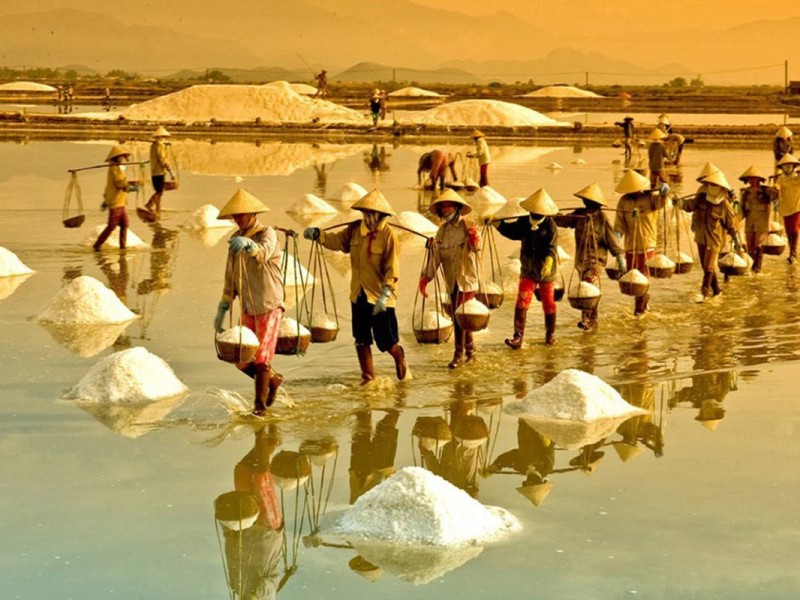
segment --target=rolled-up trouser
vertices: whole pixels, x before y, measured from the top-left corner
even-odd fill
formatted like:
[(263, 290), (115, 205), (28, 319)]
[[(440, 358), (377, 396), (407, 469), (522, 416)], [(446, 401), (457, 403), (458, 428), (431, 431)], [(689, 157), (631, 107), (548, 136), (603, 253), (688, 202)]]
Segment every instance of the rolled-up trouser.
[(480, 176), (479, 183), (480, 187), (484, 187), (489, 185), (488, 178), (488, 171), (489, 163), (480, 165)]
[(643, 273), (644, 275), (649, 277), (649, 271), (646, 264), (648, 260), (654, 257), (655, 253), (655, 249), (648, 249), (643, 252), (625, 252), (626, 264), (628, 270), (636, 269)]
[(388, 307), (380, 313), (373, 315), (374, 305), (368, 301), (366, 295), (362, 290), (355, 303), (351, 303), (352, 327), (352, 332), (356, 345), (372, 345), (374, 335), (374, 341), (381, 352), (386, 352), (399, 342), (398, 324), (394, 307)]
[(698, 251), (698, 255), (702, 268), (704, 272), (712, 273), (716, 272), (717, 266), (717, 262), (719, 254), (719, 250), (706, 246), (708, 245), (697, 244)]
[(556, 314), (556, 305), (554, 297), (554, 282), (535, 282), (531, 279), (525, 278), (520, 278), (517, 298), (516, 303), (516, 308), (528, 310), (534, 296), (534, 292), (537, 286), (539, 287), (541, 301), (544, 314)]
[(241, 316), (242, 325), (252, 330), (256, 335), (259, 340), (260, 344), (253, 360), (254, 364), (271, 364), (274, 359), (281, 320), (284, 310), (281, 306), (268, 312), (257, 315), (250, 315), (243, 312)]
[(783, 217), (784, 226), (787, 234), (790, 253), (790, 257), (796, 257), (797, 253), (798, 236), (800, 235), (800, 212), (799, 212)]
[(129, 221), (126, 209), (125, 206), (114, 208), (109, 209), (108, 223), (105, 229), (103, 230), (95, 243), (95, 247), (99, 248), (108, 238), (113, 232), (116, 227), (120, 227), (120, 247), (125, 249), (126, 243), (126, 233), (129, 225)]

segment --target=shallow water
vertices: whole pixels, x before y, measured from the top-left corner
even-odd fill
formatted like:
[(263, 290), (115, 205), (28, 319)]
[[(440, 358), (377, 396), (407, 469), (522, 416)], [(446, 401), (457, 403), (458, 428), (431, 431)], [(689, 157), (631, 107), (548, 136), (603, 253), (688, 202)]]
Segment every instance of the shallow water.
[[(537, 305), (529, 313), (526, 348), (513, 354), (501, 341), (512, 332), (513, 294), (492, 315), (489, 330), (476, 336), (480, 359), (474, 367), (447, 371), (452, 346), (417, 346), (409, 326), (423, 245), (404, 235), (398, 317), (414, 380), (393, 384), (391, 359), (375, 356), (380, 382), (370, 390), (357, 389), (358, 372), (349, 332), (346, 261), (332, 257), (330, 265), (342, 329), (335, 343), (312, 346), (305, 357), (278, 356), (275, 367), (285, 376), (287, 400), (272, 411), (266, 428), (277, 436), (268, 451), (297, 450), (303, 442), (332, 436), (339, 448), (324, 468), (315, 464), (309, 486), (283, 493), (287, 556), (275, 565), (278, 580), (289, 572), (281, 598), (487, 598), (524, 593), (549, 598), (797, 598), (800, 588), (796, 566), (800, 540), (797, 512), (799, 431), (793, 383), (800, 351), (800, 273), (781, 258), (767, 257), (764, 275), (731, 280), (720, 298), (699, 306), (691, 301), (701, 285), (699, 272), (652, 282), (652, 312), (642, 319), (632, 317), (632, 302), (604, 278), (600, 331), (586, 335), (574, 327), (579, 313), (560, 302), (558, 344), (552, 350), (541, 345), (543, 327)], [(221, 289), (225, 242), (180, 231), (180, 226), (201, 203), (223, 204), (241, 184), (272, 207), (266, 222), (299, 230), (305, 225), (284, 211), (306, 192), (328, 197), (349, 180), (381, 188), (397, 211), (424, 208), (431, 198), (413, 189), (420, 146), (379, 146), (373, 163), (372, 145), (315, 148), (306, 144), (175, 144), (182, 165), (180, 190), (165, 195), (164, 229), (152, 229), (136, 219), (130, 199), (132, 229), (154, 248), (96, 256), (80, 245), (106, 216), (98, 210), (105, 175), (102, 169), (80, 175), (88, 223), (75, 231), (60, 227), (66, 169), (102, 162), (108, 143), (0, 144), (0, 241), (37, 272), (0, 300), (1, 359), (0, 517), (7, 542), (0, 551), (3, 598), (225, 598), (229, 592), (214, 523), (213, 499), (232, 488), (234, 468), (253, 448), (257, 425), (229, 416), (230, 392), (252, 400), (251, 382), (214, 357), (211, 325)], [(347, 567), (355, 550), (308, 545), (308, 516), (299, 523), (305, 499), (314, 518), (341, 510), (371, 481), (422, 459), (411, 429), (419, 416), (443, 415), (453, 426), (466, 414), (480, 415), (491, 434), (477, 453), (462, 452), (436, 468), (489, 505), (504, 507), (523, 522), (524, 532), (472, 556), (421, 557), (432, 582), (414, 587), (385, 556), (384, 575), (374, 584)], [(593, 372), (618, 388), (627, 401), (653, 410), (653, 416), (622, 424), (614, 434), (577, 449), (531, 444), (531, 433), (500, 409), (570, 366)], [(544, 186), (562, 207), (577, 206), (570, 194), (595, 180), (609, 197), (623, 170), (620, 151), (609, 147), (494, 147), (491, 184), (510, 199)], [(59, 399), (102, 355), (137, 344), (166, 359), (193, 392), (183, 401), (115, 411), (88, 410)], [(108, 284), (142, 317), (118, 337), (62, 338), (29, 321), (69, 278), (89, 274)], [(687, 148), (678, 192), (688, 193), (703, 163), (712, 159), (732, 180), (753, 162), (768, 170), (772, 153), (696, 146)], [(518, 492), (532, 464), (554, 485), (539, 507)], [(497, 239), (500, 257), (514, 253), (514, 244)], [(569, 232), (562, 231), (562, 247), (573, 253)], [(695, 419), (712, 412), (712, 422)]]

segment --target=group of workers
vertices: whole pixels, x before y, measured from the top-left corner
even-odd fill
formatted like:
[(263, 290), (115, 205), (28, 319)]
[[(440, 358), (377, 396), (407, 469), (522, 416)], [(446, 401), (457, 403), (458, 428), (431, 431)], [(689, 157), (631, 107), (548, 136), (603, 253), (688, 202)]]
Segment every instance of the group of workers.
[[(456, 154), (437, 149), (423, 154), (418, 161), (417, 182), (420, 186), (426, 185), (425, 174), (427, 173), (430, 179), (429, 188), (444, 190), (448, 169), (452, 178), (452, 182), (457, 184), (459, 180), (455, 165), (456, 161)], [(474, 145), (474, 150), (467, 153), (467, 157), (476, 160), (479, 168), (479, 179), (476, 185), (483, 187), (489, 185), (488, 171), (491, 160), (491, 153), (484, 134), (479, 129), (474, 129), (470, 135)]]

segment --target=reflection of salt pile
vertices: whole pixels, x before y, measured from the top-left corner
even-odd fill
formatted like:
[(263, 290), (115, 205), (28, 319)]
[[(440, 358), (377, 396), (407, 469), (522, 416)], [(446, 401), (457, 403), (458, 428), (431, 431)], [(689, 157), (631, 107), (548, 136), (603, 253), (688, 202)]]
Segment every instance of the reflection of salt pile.
[(219, 211), (216, 207), (210, 204), (205, 204), (197, 209), (188, 220), (184, 223), (183, 227), (190, 230), (199, 231), (216, 228), (230, 228), (234, 225), (233, 221), (226, 219), (218, 219)]
[[(126, 237), (126, 245), (127, 249), (142, 248), (149, 247), (146, 243), (129, 228)], [(91, 247), (97, 240), (97, 239), (106, 226), (104, 225), (97, 225), (94, 230), (93, 233), (82, 242), (82, 246)], [(119, 249), (119, 237), (116, 229), (109, 238), (103, 243), (102, 249)]]
[(518, 527), (516, 520), (510, 515), (499, 509), (489, 509), (463, 491), (425, 469), (416, 467), (406, 467), (359, 498), (338, 522), (337, 531), (348, 539), (382, 540), (400, 545), (420, 545), (444, 547), (456, 547), (489, 541), (497, 538), (502, 534)]
[(545, 116), (534, 110), (516, 104), (493, 100), (463, 100), (442, 105), (424, 112), (414, 120), (422, 124), (458, 126), (568, 126), (569, 124), (560, 122)]
[(68, 399), (116, 403), (131, 403), (155, 401), (184, 394), (189, 390), (175, 375), (170, 367), (164, 360), (141, 347), (137, 347), (115, 353), (97, 362), (72, 390), (64, 397)]
[(27, 266), (12, 252), (4, 247), (0, 246), (0, 277), (8, 277), (32, 274), (34, 271)]
[(360, 185), (354, 182), (349, 182), (344, 185), (335, 193), (331, 195), (329, 199), (341, 202), (345, 202), (352, 203), (360, 199), (367, 194), (367, 190)]
[(280, 264), (283, 266), (285, 260), (286, 264), (284, 272), (285, 280), (284, 284), (286, 287), (310, 285), (314, 282), (314, 278), (308, 270), (291, 254), (286, 255), (282, 250), (280, 257)]
[(557, 98), (600, 98), (604, 96), (572, 86), (548, 86), (528, 93), (522, 96), (528, 98), (546, 97)]
[(452, 321), (445, 315), (435, 310), (425, 311), (422, 317), (421, 324), (421, 330), (426, 331), (434, 331), (446, 327), (452, 326)]
[(600, 296), (601, 292), (598, 287), (588, 282), (582, 281), (572, 287), (569, 292), (569, 297), (578, 298), (591, 298)]
[(242, 326), (235, 326), (217, 335), (217, 340), (221, 342), (236, 344), (243, 346), (254, 347), (258, 347), (260, 343), (257, 336), (250, 328)]
[(263, 84), (264, 86), (275, 87), (281, 89), (289, 89), (298, 94), (305, 95), (314, 95), (318, 92), (317, 88), (307, 84), (301, 83), (290, 83), (280, 80), (279, 80)]
[(354, 542), (354, 549), (369, 562), (394, 575), (403, 581), (416, 585), (423, 585), (441, 577), (479, 555), (483, 550), (483, 546), (467, 546), (454, 549), (443, 549), (438, 547), (418, 546), (414, 547), (400, 546), (384, 542), (362, 542)]
[(113, 431), (127, 438), (137, 438), (157, 429), (159, 425), (163, 424), (165, 417), (184, 401), (184, 394), (151, 402), (143, 402), (120, 404), (116, 404), (92, 402), (79, 402), (78, 406)]
[(441, 98), (445, 96), (436, 92), (416, 87), (410, 86), (399, 89), (388, 94), (391, 97), (422, 97)]
[(335, 208), (322, 199), (313, 194), (306, 194), (286, 211), (287, 212), (302, 215), (333, 214), (338, 212)]
[(254, 121), (257, 117), (263, 122), (275, 123), (286, 122), (309, 122), (313, 121), (358, 123), (364, 121), (365, 117), (357, 111), (323, 100), (314, 100), (299, 94), (287, 87), (275, 86), (240, 85), (195, 85), (177, 92), (133, 105), (121, 112), (128, 120), (168, 121), (195, 121), (206, 122), (212, 119), (231, 122)]
[[(401, 211), (395, 218), (399, 224), (429, 237), (435, 235), (438, 230), (437, 226), (424, 216), (414, 211)], [(400, 230), (399, 233), (410, 233), (405, 231)]]
[(88, 276), (81, 276), (74, 279), (61, 289), (42, 312), (34, 319), (38, 322), (45, 322), (61, 324), (107, 324), (127, 322), (137, 317), (118, 298), (114, 293), (97, 280)]
[(42, 322), (41, 325), (51, 336), (57, 342), (70, 351), (82, 357), (93, 357), (112, 345), (129, 325), (130, 321), (124, 323), (91, 325), (68, 323), (56, 323)]
[(3, 300), (11, 296), (31, 275), (30, 273), (25, 275), (21, 275), (5, 277), (0, 277), (0, 300)]
[(49, 85), (35, 82), (23, 81), (16, 82), (12, 82), (0, 84), (0, 91), (38, 92), (55, 92), (57, 89)]

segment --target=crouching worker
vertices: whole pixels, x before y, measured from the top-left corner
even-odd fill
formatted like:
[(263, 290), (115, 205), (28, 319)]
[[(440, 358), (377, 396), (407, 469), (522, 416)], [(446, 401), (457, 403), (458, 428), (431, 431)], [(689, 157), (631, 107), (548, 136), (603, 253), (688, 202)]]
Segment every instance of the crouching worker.
[(352, 208), (363, 213), (363, 220), (351, 223), (338, 232), (323, 231), (312, 226), (304, 230), (304, 238), (312, 240), (317, 240), (326, 248), (350, 254), (352, 276), (350, 290), (353, 335), (362, 374), (361, 385), (367, 384), (375, 378), (371, 348), (373, 338), (380, 352), (388, 352), (394, 359), (398, 380), (405, 380), (408, 372), (403, 349), (399, 344), (398, 324), (395, 312), (396, 293), (399, 265), (399, 247), (396, 235), (388, 223), (388, 217), (396, 214), (382, 193), (375, 189), (353, 204)]
[[(431, 205), (431, 211), (438, 215), (442, 222), (433, 240), (434, 248), (424, 274), (419, 283), (420, 293), (427, 298), (426, 288), (429, 282), (435, 278), (437, 270), (441, 266), (444, 276), (446, 288), (450, 296), (453, 311), (465, 302), (475, 297), (478, 287), (477, 253), (480, 245), (480, 238), (476, 226), (463, 218), (473, 210), (459, 194), (451, 190), (446, 190)], [(473, 362), (475, 351), (472, 332), (463, 330), (454, 318), (454, 337), (455, 349), (453, 358), (448, 366), (454, 370), (463, 364), (465, 350), (467, 363)]]
[(228, 218), (236, 223), (238, 229), (230, 239), (225, 274), (223, 295), (219, 305), (215, 321), (215, 330), (222, 332), (224, 318), (234, 299), (239, 298), (242, 306), (241, 324), (252, 330), (259, 339), (260, 344), (252, 362), (235, 365), (255, 381), (255, 399), (254, 414), (263, 415), (272, 404), (283, 379), (270, 365), (274, 359), (280, 323), (284, 310), (284, 290), (280, 265), (281, 250), (276, 231), (258, 220), (257, 215), (269, 211), (268, 207), (248, 192), (239, 189), (220, 211), (219, 218)]
[(521, 268), (518, 293), (515, 308), (513, 337), (505, 340), (506, 345), (514, 349), (519, 349), (523, 341), (527, 313), (537, 286), (539, 287), (545, 323), (545, 344), (549, 346), (555, 344), (556, 307), (554, 292), (558, 237), (557, 228), (552, 217), (558, 213), (558, 208), (546, 191), (540, 189), (520, 203), (520, 207), (529, 212), (529, 216), (524, 216), (509, 222), (502, 221), (494, 223), (500, 234), (507, 238), (521, 242), (520, 254)]

